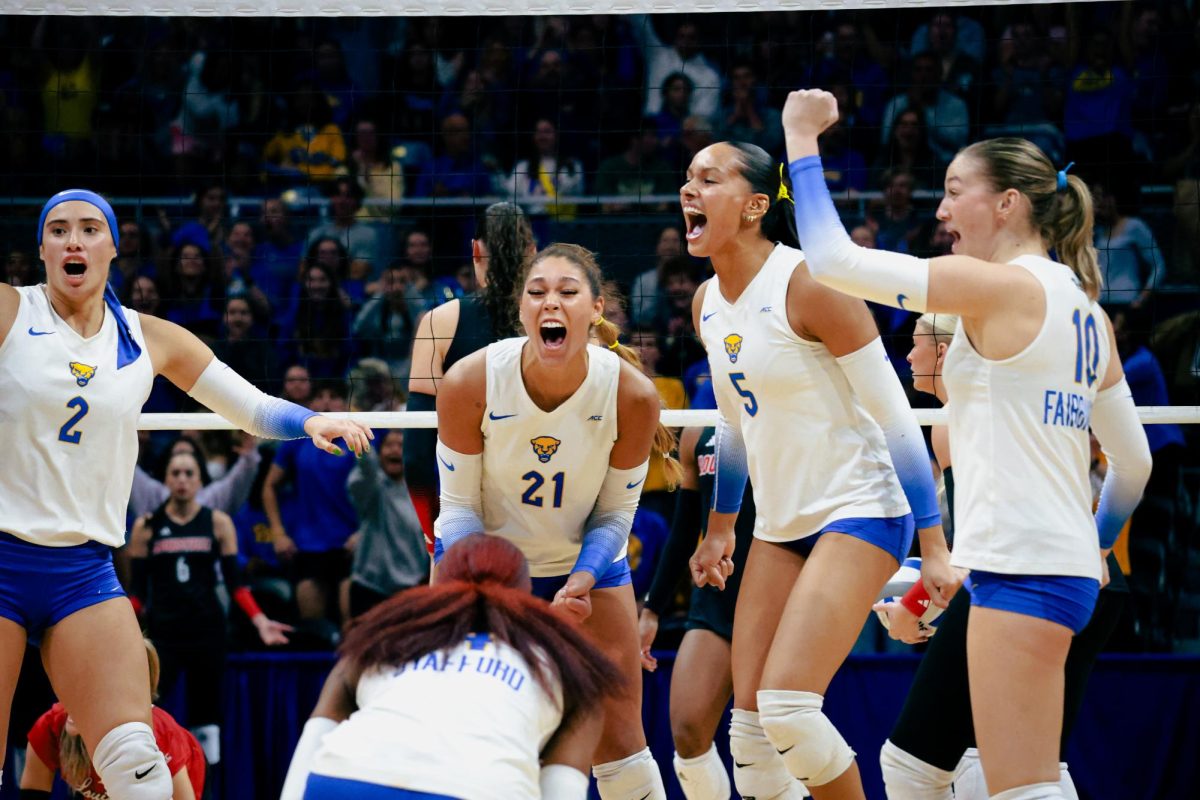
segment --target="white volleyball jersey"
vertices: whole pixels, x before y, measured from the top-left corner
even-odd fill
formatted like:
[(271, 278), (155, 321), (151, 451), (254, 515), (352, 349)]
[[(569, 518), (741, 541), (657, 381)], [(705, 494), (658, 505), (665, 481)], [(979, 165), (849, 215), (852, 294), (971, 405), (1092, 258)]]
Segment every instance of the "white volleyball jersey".
[[(526, 339), (522, 336), (490, 344), (486, 356), (486, 406), (481, 427), (484, 438), (482, 492), (483, 522), (487, 533), (504, 537), (518, 546), (528, 559), (532, 577), (550, 577), (568, 574), (578, 558), (586, 522), (592, 512), (609, 466), (610, 453), (617, 436), (617, 405), (620, 358), (605, 348), (588, 345), (588, 375), (573, 395), (549, 413), (536, 406), (526, 391), (521, 368), (521, 355)], [(623, 547), (616, 560), (627, 555)]]
[(549, 695), (535, 679), (528, 664), (517, 651), (484, 635), (471, 635), (463, 644), (449, 651), (429, 654), (405, 665), (363, 674), (356, 689), (357, 711), (325, 737), (313, 761), (312, 773), (470, 800), (533, 800), (539, 797), (540, 753), (562, 721), (560, 688)]
[(1045, 292), (1046, 316), (1035, 339), (1017, 355), (999, 361), (982, 358), (973, 348), (960, 322), (946, 357), (943, 378), (948, 394), (949, 431), (954, 460), (955, 492), (955, 538), (951, 562), (957, 566), (1008, 574), (1035, 574), (1100, 578), (1101, 569), (1089, 478), (1090, 455), (1089, 430), (1091, 408), (1111, 358), (1108, 335), (1099, 305), (1088, 298), (1070, 268), (1042, 257), (1024, 255), (1014, 261), (1037, 277)]
[(735, 303), (728, 302), (721, 293), (719, 278), (710, 280), (701, 309), (700, 334), (706, 348), (718, 406), (724, 418), (743, 432), (757, 515), (755, 537), (773, 542), (792, 541), (819, 532), (833, 521), (850, 518), (890, 518), (905, 515), (910, 509), (894, 470), (882, 431), (856, 398), (839, 364), (823, 343), (806, 341), (794, 332), (787, 318), (787, 288), (792, 275), (804, 257), (802, 251), (779, 244)]
[(137, 312), (124, 310), (132, 335), (144, 351), (136, 361), (117, 370), (117, 322), (107, 308), (100, 331), (85, 340), (53, 311), (44, 285), (18, 288), (20, 299), (15, 322), (0, 348), (0, 447), (5, 464), (0, 483), (0, 530), (41, 546), (72, 546), (92, 540), (117, 548), (124, 543), (126, 511), (138, 452), (137, 418), (152, 386), (153, 372)]

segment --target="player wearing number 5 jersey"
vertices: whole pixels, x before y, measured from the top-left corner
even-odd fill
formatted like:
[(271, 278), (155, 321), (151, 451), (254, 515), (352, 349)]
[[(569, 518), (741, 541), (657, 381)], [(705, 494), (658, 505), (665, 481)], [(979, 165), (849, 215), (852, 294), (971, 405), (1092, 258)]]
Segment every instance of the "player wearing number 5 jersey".
[[(954, 239), (953, 255), (929, 260), (859, 248), (847, 236), (824, 184), (816, 137), (838, 117), (836, 100), (825, 91), (793, 91), (783, 112), (791, 176), (802, 211), (796, 223), (816, 280), (846, 293), (912, 310), (960, 315), (942, 376), (949, 400), (949, 432), (956, 476), (954, 565), (972, 570), (967, 656), (972, 712), (986, 783), (993, 799), (1034, 800), (1060, 798), (1058, 753), (1063, 714), (1064, 666), (1072, 635), (1083, 628), (1093, 612), (1107, 552), (1140, 497), (1150, 470), (1149, 449), (1120, 366), (1110, 323), (1097, 303), (1101, 280), (1092, 240), (1092, 199), (1084, 181), (1057, 170), (1037, 147), (1024, 139), (988, 139), (965, 148), (947, 168), (944, 197), (936, 213)], [(938, 770), (889, 743), (881, 756), (891, 798), (948, 798), (948, 789), (935, 789)], [(1089, 425), (1110, 459), (1097, 514), (1092, 518), (1089, 481)], [(1047, 257), (1052, 247), (1061, 263)]]
[[(181, 327), (122, 308), (106, 279), (116, 252), (118, 229), (111, 205), (91, 191), (69, 190), (51, 197), (42, 210), (37, 232), (47, 283), (18, 289), (0, 284), (0, 449), (7, 459), (0, 483), (0, 759), (4, 750), (10, 704), (27, 639), (40, 642), (43, 662), (56, 693), (73, 718), (101, 779), (113, 796), (135, 800), (163, 800), (171, 796), (171, 778), (153, 737), (147, 664), (138, 623), (113, 571), (110, 549), (124, 543), (125, 515), (137, 452), (136, 420), (156, 374), (162, 374), (204, 404), (253, 434), (275, 438), (312, 437), (318, 446), (337, 450), (331, 439), (341, 436), (353, 451), (365, 449), (370, 433), (357, 424), (320, 417), (292, 404), (266, 396), (215, 359), (207, 346)], [(104, 669), (94, 668), (96, 648), (104, 650)]]
[(801, 796), (800, 780), (819, 798), (864, 796), (853, 752), (822, 711), (825, 691), (856, 639), (875, 597), (909, 551), (916, 517), (927, 571), (940, 586), (954, 584), (924, 442), (864, 302), (830, 291), (811, 279), (791, 228), (792, 206), (780, 166), (756, 145), (720, 143), (702, 150), (692, 161), (681, 194), (690, 254), (710, 257), (717, 275), (701, 288), (694, 302), (695, 323), (706, 348), (719, 410), (715, 496), (705, 539), (691, 561), (695, 582), (722, 585), (733, 569), (734, 525), (748, 475), (753, 488), (757, 520), (737, 603), (732, 648), (734, 711), (730, 732), (738, 792), (764, 800)]
[[(625, 548), (652, 451), (669, 457), (674, 439), (659, 423), (660, 402), (654, 385), (642, 374), (633, 352), (617, 343), (618, 328), (602, 318), (606, 302), (600, 270), (592, 254), (575, 245), (554, 244), (535, 255), (518, 285), (520, 322), (528, 337), (498, 342), (461, 360), (446, 374), (438, 393), (438, 462), (441, 491), (435, 557), (463, 537), (480, 532), (504, 537), (520, 547), (529, 560), (534, 592), (579, 619), (629, 679), (628, 687), (605, 701), (605, 730), (592, 764), (603, 800), (661, 800), (665, 797), (658, 769), (650, 754), (641, 725), (640, 657), (635, 603)], [(593, 333), (605, 347), (588, 344)], [(668, 457), (666, 464), (678, 471), (678, 464)]]

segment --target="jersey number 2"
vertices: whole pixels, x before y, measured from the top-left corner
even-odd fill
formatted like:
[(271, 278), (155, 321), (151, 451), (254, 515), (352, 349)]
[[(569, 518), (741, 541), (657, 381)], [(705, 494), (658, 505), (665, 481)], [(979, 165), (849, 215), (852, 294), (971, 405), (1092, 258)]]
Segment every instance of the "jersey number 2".
[(1077, 348), (1074, 379), (1076, 383), (1082, 383), (1085, 371), (1088, 388), (1099, 378), (1097, 372), (1100, 355), (1099, 335), (1096, 321), (1093, 315), (1089, 314), (1081, 324), (1081, 311), (1077, 308), (1073, 313), (1072, 321), (1075, 328)]
[(75, 413), (68, 419), (60, 429), (58, 439), (63, 442), (77, 444), (81, 441), (81, 431), (72, 430), (89, 411), (89, 406), (83, 398), (76, 396), (67, 402), (67, 408), (76, 409)]
[(730, 378), (737, 393), (747, 401), (744, 405), (747, 414), (752, 417), (756, 415), (759, 407), (756, 398), (752, 391), (744, 387), (742, 383), (745, 379), (745, 374), (741, 372), (729, 373)]
[[(546, 482), (542, 474), (536, 471), (531, 471), (522, 476), (522, 480), (530, 481), (530, 484), (522, 494), (522, 503), (537, 507), (543, 507), (543, 498), (536, 494)], [(561, 508), (565, 478), (565, 473), (560, 472), (552, 475), (551, 480), (554, 484), (553, 508)]]

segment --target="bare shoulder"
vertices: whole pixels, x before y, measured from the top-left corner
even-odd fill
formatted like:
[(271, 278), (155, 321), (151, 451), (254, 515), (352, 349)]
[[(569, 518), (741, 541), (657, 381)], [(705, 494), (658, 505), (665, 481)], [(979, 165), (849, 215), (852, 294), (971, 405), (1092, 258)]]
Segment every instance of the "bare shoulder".
[(15, 321), (20, 303), (20, 293), (13, 287), (7, 284), (0, 284), (0, 344), (2, 344)]
[(214, 526), (218, 526), (229, 530), (233, 530), (233, 522), (231, 516), (227, 513), (219, 509), (211, 509), (213, 518)]
[(456, 362), (446, 374), (441, 385), (441, 392), (452, 391), (458, 392), (471, 391), (477, 388), (484, 389), (486, 385), (487, 348), (483, 348)]
[(422, 323), (428, 323), (428, 333), (435, 339), (450, 339), (456, 333), (461, 311), (461, 302), (456, 298), (430, 310), (423, 318)]
[(618, 387), (618, 403), (630, 410), (653, 409), (657, 411), (661, 409), (661, 402), (657, 389), (651, 379), (631, 363), (621, 360)]
[(481, 418), (486, 404), (487, 382), (486, 360), (487, 347), (457, 361), (439, 383), (437, 398), (437, 407), (440, 423), (444, 415), (448, 415), (445, 419), (457, 421), (460, 416), (466, 421)]
[(180, 389), (190, 391), (198, 378), (214, 357), (211, 349), (190, 331), (172, 322), (154, 316), (139, 313), (139, 319), (155, 373), (163, 375)]

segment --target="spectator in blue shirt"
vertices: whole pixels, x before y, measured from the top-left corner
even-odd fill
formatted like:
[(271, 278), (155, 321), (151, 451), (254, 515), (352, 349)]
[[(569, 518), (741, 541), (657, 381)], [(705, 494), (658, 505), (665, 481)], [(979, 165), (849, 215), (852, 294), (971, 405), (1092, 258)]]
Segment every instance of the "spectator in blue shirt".
[(441, 123), (441, 153), (433, 159), (430, 169), (418, 177), (414, 194), (426, 197), (472, 197), (489, 195), (491, 187), (491, 173), (482, 160), (474, 151), (469, 120), (462, 113), (454, 112), (445, 117)]
[(282, 199), (273, 196), (263, 201), (261, 222), (262, 228), (261, 239), (254, 248), (251, 261), (250, 276), (256, 285), (276, 310), (286, 308), (294, 293), (303, 251), (303, 243), (291, 230), (286, 207)]

